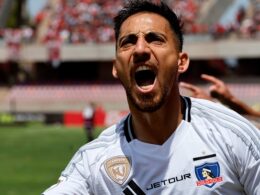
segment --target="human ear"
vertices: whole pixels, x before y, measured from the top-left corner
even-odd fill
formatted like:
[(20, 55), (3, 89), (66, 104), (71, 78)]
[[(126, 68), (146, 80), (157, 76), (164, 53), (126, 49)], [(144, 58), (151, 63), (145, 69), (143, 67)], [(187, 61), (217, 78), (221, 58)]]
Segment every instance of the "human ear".
[(181, 73), (187, 72), (185, 71), (188, 69), (190, 60), (189, 59), (188, 54), (186, 53), (181, 52), (180, 54), (179, 52), (178, 67), (178, 72)]
[(112, 74), (114, 78), (118, 78), (116, 66), (116, 62), (114, 60), (112, 70)]

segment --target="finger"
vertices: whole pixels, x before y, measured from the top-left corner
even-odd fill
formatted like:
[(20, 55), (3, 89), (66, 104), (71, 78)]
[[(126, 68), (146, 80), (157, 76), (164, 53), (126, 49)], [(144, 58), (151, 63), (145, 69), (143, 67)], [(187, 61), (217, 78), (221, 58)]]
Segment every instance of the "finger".
[(209, 91), (218, 91), (218, 89), (216, 85), (213, 85), (209, 87)]
[(183, 82), (180, 82), (180, 87), (182, 87), (192, 91), (193, 92), (199, 91), (198, 90), (199, 88), (191, 84)]
[(222, 81), (213, 76), (205, 74), (203, 74), (202, 73), (201, 78), (214, 84), (221, 84), (222, 82)]

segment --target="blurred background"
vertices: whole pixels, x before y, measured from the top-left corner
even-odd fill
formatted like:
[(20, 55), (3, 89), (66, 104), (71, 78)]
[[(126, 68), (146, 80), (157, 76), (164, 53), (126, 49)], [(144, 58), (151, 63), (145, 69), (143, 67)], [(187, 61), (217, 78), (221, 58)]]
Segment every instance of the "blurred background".
[[(123, 0), (0, 0), (0, 172), (0, 194), (8, 195), (25, 194), (39, 194), (50, 185), (56, 182), (59, 175), (79, 146), (88, 141), (84, 131), (82, 111), (89, 104), (94, 104), (96, 112), (94, 120), (95, 131), (93, 135), (97, 136), (103, 128), (117, 121), (128, 112), (124, 90), (111, 74), (114, 51), (113, 17), (122, 6)], [(202, 73), (211, 74), (225, 81), (235, 95), (256, 110), (260, 110), (260, 0), (167, 0), (166, 2), (177, 12), (184, 22), (184, 31), (185, 35), (184, 50), (189, 53), (191, 59), (190, 70), (182, 76), (182, 80), (193, 83), (205, 89), (208, 85), (199, 78)], [(188, 91), (182, 90), (182, 95), (189, 95)]]

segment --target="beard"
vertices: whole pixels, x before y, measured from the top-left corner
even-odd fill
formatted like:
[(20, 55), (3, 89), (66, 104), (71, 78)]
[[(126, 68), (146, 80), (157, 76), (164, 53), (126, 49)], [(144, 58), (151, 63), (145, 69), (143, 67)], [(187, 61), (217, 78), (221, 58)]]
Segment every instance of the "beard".
[(158, 110), (163, 106), (169, 101), (170, 97), (173, 92), (174, 88), (178, 89), (178, 78), (177, 71), (178, 67), (176, 65), (176, 70), (173, 71), (171, 75), (172, 76), (167, 77), (163, 83), (159, 84), (159, 89), (156, 90), (157, 92), (148, 93), (146, 94), (135, 92), (131, 83), (134, 83), (134, 81), (126, 80), (119, 77), (119, 81), (120, 81), (125, 90), (129, 106), (133, 106), (136, 109), (142, 112), (152, 113)]
[(149, 112), (149, 113), (157, 111), (158, 109), (162, 107), (166, 100), (170, 91), (168, 88), (163, 88), (160, 94), (156, 96), (156, 94), (155, 93), (145, 94), (137, 94), (135, 97), (132, 91), (129, 87), (124, 86), (126, 93), (128, 101), (138, 110), (142, 112)]

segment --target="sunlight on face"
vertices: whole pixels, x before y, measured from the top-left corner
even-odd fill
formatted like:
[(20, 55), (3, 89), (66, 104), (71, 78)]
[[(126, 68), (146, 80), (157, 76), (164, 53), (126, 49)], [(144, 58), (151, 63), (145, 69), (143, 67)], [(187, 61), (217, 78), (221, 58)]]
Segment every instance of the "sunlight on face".
[(121, 81), (126, 91), (130, 107), (133, 106), (139, 110), (148, 112), (156, 110), (162, 106), (173, 93), (173, 89), (177, 88), (179, 55), (176, 37), (166, 19), (158, 14), (146, 12), (141, 12), (131, 16), (124, 21), (121, 27), (117, 45), (116, 58), (113, 69), (113, 75)]

